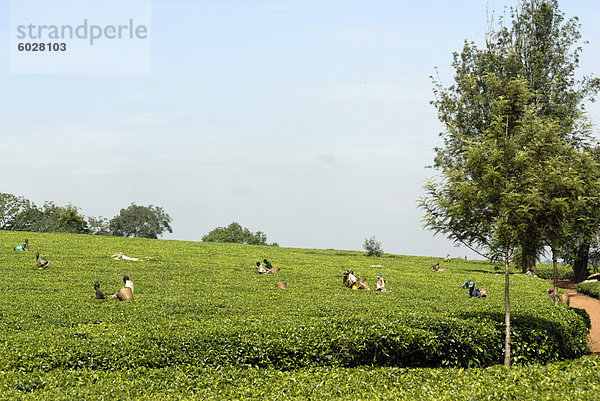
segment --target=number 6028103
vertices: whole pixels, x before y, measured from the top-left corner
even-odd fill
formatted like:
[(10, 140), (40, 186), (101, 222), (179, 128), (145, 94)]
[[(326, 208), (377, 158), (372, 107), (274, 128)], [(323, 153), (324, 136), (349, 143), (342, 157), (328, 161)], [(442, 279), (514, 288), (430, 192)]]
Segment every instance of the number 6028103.
[(66, 43), (55, 43), (50, 42), (46, 43), (18, 43), (18, 51), (30, 51), (34, 52), (55, 51), (55, 52), (62, 51), (66, 51), (67, 49)]

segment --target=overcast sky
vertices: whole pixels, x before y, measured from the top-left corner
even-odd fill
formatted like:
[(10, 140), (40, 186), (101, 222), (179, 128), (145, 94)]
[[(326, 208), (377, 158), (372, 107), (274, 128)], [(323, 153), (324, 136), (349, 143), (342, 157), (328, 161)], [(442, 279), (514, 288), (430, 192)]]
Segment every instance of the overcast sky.
[[(296, 1), (292, 0), (204, 1), (151, 1), (151, 73), (134, 74), (11, 74), (8, 57), (0, 59), (0, 191), (21, 195), (41, 205), (45, 201), (78, 206), (84, 215), (112, 218), (131, 203), (162, 206), (173, 219), (173, 233), (162, 238), (199, 241), (209, 230), (235, 221), (287, 247), (360, 249), (365, 238), (375, 234), (386, 252), (413, 255), (444, 256), (447, 252), (460, 257), (473, 254), (423, 230), (416, 204), (426, 178), (435, 173), (424, 166), (432, 163), (433, 148), (441, 143), (438, 134), (442, 129), (429, 102), (433, 97), (430, 77), (437, 67), (443, 80), (450, 84), (452, 51), (460, 51), (465, 38), (481, 44), (491, 9), (498, 14), (517, 1), (396, 1)], [(590, 42), (584, 49), (580, 72), (586, 74), (600, 71), (600, 6), (596, 0), (562, 2), (561, 9), (569, 16), (580, 16), (582, 37)], [(9, 0), (0, 0), (0, 53), (9, 54)], [(591, 119), (600, 122), (600, 108), (595, 104), (588, 107)]]

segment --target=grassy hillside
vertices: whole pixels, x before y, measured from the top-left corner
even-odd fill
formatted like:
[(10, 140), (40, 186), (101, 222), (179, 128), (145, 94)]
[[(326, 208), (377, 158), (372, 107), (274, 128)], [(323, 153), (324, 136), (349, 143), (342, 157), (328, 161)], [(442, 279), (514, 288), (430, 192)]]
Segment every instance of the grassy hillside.
[[(0, 267), (5, 278), (0, 283), (0, 380), (8, 394), (34, 392), (38, 397), (68, 385), (74, 380), (82, 383), (128, 381), (134, 375), (141, 385), (155, 375), (184, 378), (191, 388), (212, 384), (208, 371), (226, 369), (232, 380), (255, 380), (255, 376), (281, 378), (282, 370), (294, 370), (285, 374), (286, 380), (307, 376), (307, 369), (334, 369), (316, 371), (335, 377), (346, 368), (349, 375), (371, 375), (359, 366), (486, 366), (501, 362), (504, 302), (503, 277), (489, 262), (455, 260), (443, 266), (450, 271), (436, 274), (427, 268), (440, 259), (391, 255), (370, 259), (361, 252), (298, 249), (58, 234), (0, 232)], [(562, 305), (555, 309), (546, 295), (547, 282), (515, 273), (511, 278), (515, 362), (550, 361), (578, 357), (586, 351), (586, 329), (582, 318)], [(386, 277), (390, 292), (354, 291), (342, 286), (340, 277), (346, 268), (366, 277), (373, 288), (379, 271)], [(93, 281), (99, 281), (104, 292), (110, 295), (122, 286), (121, 276), (128, 274), (135, 283), (135, 301), (131, 302), (91, 300)], [(469, 278), (488, 291), (487, 299), (469, 299), (460, 285)], [(282, 270), (276, 275), (256, 275), (254, 263), (267, 257)], [(35, 251), (53, 263), (50, 269), (38, 270), (35, 266)], [(141, 262), (111, 260), (110, 256), (117, 251), (145, 260)], [(31, 252), (15, 252), (11, 249), (28, 236)], [(287, 291), (274, 286), (277, 281), (287, 281)], [(382, 264), (383, 268), (371, 268), (370, 264)], [(307, 386), (317, 385), (307, 378)]]

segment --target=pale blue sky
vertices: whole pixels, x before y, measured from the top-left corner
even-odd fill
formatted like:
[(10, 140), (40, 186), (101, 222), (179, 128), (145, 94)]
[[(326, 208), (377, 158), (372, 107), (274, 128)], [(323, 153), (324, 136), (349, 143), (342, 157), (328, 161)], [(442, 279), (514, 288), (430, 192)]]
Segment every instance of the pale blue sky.
[[(151, 74), (115, 75), (18, 75), (9, 73), (9, 0), (0, 0), (0, 51), (8, 57), (0, 59), (0, 191), (22, 195), (39, 204), (46, 200), (77, 205), (85, 215), (112, 217), (131, 203), (161, 205), (173, 218), (173, 234), (164, 238), (198, 240), (212, 228), (237, 221), (253, 231), (260, 230), (282, 246), (322, 248), (360, 249), (364, 238), (375, 234), (387, 252), (418, 255), (473, 255), (422, 229), (416, 202), (425, 179), (434, 173), (424, 167), (431, 163), (441, 127), (431, 106), (432, 86), (429, 77), (437, 66), (444, 81), (450, 83), (451, 52), (460, 50), (465, 39), (482, 42), (486, 25), (486, 7), (500, 12), (517, 1), (314, 1), (152, 1), (152, 55)], [(561, 8), (568, 16), (579, 15), (584, 39), (591, 41), (583, 52), (582, 73), (598, 72), (600, 61), (600, 4), (590, 1), (562, 1)], [(600, 122), (600, 108), (594, 104), (588, 109), (594, 122)]]

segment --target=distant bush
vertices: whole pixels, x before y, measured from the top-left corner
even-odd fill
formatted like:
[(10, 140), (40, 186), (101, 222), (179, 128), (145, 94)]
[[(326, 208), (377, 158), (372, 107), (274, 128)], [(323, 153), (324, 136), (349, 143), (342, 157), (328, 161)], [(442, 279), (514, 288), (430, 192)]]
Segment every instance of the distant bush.
[(374, 235), (372, 237), (365, 239), (364, 244), (363, 242), (363, 247), (367, 252), (367, 256), (380, 256), (383, 252), (382, 246), (381, 242), (377, 241)]
[[(202, 242), (233, 243), (256, 245), (267, 245), (267, 235), (260, 231), (253, 233), (247, 228), (242, 227), (238, 222), (232, 222), (228, 227), (217, 227), (202, 237)], [(280, 246), (276, 243), (273, 243), (272, 246)]]

